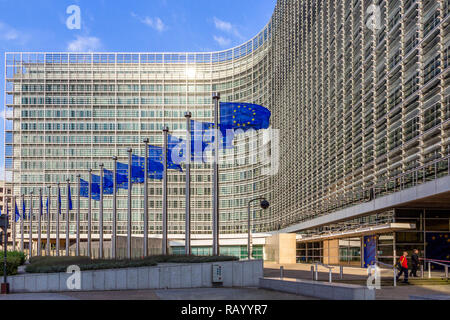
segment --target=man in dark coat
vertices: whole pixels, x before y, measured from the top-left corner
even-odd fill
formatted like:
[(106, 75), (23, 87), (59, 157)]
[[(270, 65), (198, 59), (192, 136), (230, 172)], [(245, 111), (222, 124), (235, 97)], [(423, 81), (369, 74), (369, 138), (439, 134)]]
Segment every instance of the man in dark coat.
[(411, 271), (410, 276), (413, 277), (418, 277), (417, 275), (417, 271), (420, 265), (419, 254), (419, 252), (416, 248), (413, 252), (413, 254), (411, 257)]

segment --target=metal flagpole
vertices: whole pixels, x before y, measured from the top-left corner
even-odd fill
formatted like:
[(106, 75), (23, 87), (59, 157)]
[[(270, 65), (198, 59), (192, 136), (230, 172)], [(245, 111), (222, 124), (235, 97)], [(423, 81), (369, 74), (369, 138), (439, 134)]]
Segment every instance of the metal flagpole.
[(60, 214), (61, 210), (60, 193), (60, 184), (59, 181), (57, 185), (58, 187), (58, 195), (57, 204), (56, 223), (56, 256), (58, 257), (60, 254)]
[(111, 255), (112, 259), (116, 259), (117, 255), (117, 234), (116, 236), (117, 228), (117, 163), (118, 159), (115, 155), (113, 158), (114, 163), (113, 174), (114, 175), (113, 180), (114, 184), (113, 185), (114, 190), (113, 191), (113, 221), (112, 232)]
[(33, 225), (33, 192), (30, 192), (30, 206), (29, 225), (29, 246), (28, 251), (29, 249), (29, 257), (30, 259), (33, 255), (33, 244), (32, 240), (33, 236), (33, 229), (32, 231)]
[(191, 133), (191, 121), (192, 113), (188, 111), (185, 115), (187, 123), (187, 134), (186, 139), (187, 143), (186, 150), (187, 148), (186, 157), (186, 184), (185, 188), (186, 198), (186, 203), (185, 207), (186, 211), (185, 224), (185, 255), (191, 255), (191, 180), (191, 172), (190, 174), (191, 166), (191, 147), (192, 140)]
[(88, 240), (87, 253), (89, 258), (91, 258), (92, 254), (91, 249), (91, 244), (92, 238), (91, 240), (92, 233), (91, 235), (92, 227), (91, 229), (92, 217), (92, 169), (89, 169), (89, 184), (88, 189), (89, 193), (88, 210)]
[(80, 199), (81, 195), (81, 175), (79, 174), (77, 175), (78, 189), (77, 206), (76, 225), (76, 256), (79, 257), (80, 255), (80, 219), (81, 209), (80, 205), (81, 203)]
[(21, 228), (21, 252), (24, 253), (24, 218), (26, 214), (23, 209), (24, 205), (23, 204), (25, 200), (25, 196), (26, 195), (22, 194), (22, 214), (20, 226)]
[(218, 129), (219, 121), (219, 107), (220, 93), (214, 91), (213, 95), (214, 105), (214, 129), (215, 135), (214, 146), (214, 161), (213, 165), (214, 169), (213, 182), (213, 243), (213, 255), (216, 256), (220, 255), (219, 248), (219, 138), (219, 127)]
[(70, 180), (71, 179), (67, 179), (67, 192), (66, 215), (66, 244), (65, 248), (66, 252), (66, 256), (69, 256), (70, 238), (70, 215), (69, 200)]
[(128, 202), (127, 223), (128, 227), (127, 228), (127, 258), (131, 260), (132, 254), (131, 244), (132, 224), (132, 207), (131, 209), (132, 203), (132, 152), (133, 152), (131, 148), (130, 148), (126, 151), (128, 151)]
[(163, 131), (164, 133), (163, 163), (164, 167), (163, 180), (163, 201), (162, 234), (162, 255), (168, 255), (168, 206), (167, 202), (168, 198), (168, 189), (167, 191), (168, 183), (167, 169), (168, 157), (168, 138), (169, 128), (165, 127)]
[(51, 186), (48, 186), (48, 206), (47, 223), (47, 227), (46, 231), (47, 235), (46, 252), (46, 255), (49, 256), (51, 255)]
[(43, 210), (42, 193), (42, 189), (39, 189), (39, 206), (38, 223), (38, 232), (37, 251), (37, 255), (40, 256), (42, 255), (41, 247), (42, 243), (41, 235), (42, 229), (42, 218)]
[(144, 188), (144, 242), (143, 255), (145, 258), (148, 254), (148, 179), (149, 167), (148, 163), (149, 153), (149, 140), (147, 137), (145, 140), (144, 138), (145, 148), (145, 167)]
[(16, 196), (13, 196), (12, 199), (12, 214), (10, 215), (14, 215), (14, 218), (12, 220), (12, 241), (13, 251), (17, 250), (16, 249), (16, 213), (15, 215), (16, 209)]
[(103, 259), (104, 256), (103, 251), (103, 207), (104, 195), (103, 197), (104, 189), (104, 181), (103, 183), (104, 177), (104, 163), (100, 164), (100, 193), (99, 214), (99, 259)]

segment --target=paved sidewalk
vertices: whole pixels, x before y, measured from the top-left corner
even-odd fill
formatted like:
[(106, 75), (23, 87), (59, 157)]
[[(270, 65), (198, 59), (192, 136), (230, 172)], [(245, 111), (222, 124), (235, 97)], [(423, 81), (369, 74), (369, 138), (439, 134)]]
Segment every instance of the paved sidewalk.
[(154, 290), (118, 291), (96, 292), (75, 292), (56, 294), (41, 293), (23, 294), (0, 295), (0, 301), (3, 300), (201, 300), (256, 300), (260, 301), (267, 300), (314, 300), (313, 298), (278, 292), (253, 288), (201, 288), (199, 289)]

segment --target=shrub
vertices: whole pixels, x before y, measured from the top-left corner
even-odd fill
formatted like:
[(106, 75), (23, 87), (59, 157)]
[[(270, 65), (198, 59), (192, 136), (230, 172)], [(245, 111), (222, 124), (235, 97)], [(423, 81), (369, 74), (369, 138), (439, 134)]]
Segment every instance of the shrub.
[[(19, 265), (23, 265), (25, 263), (26, 257), (24, 253), (23, 252), (15, 251), (8, 251), (7, 254), (7, 258), (12, 257), (16, 257), (19, 259), (20, 263)], [(0, 259), (2, 260), (4, 256), (4, 252), (2, 251), (0, 251)]]
[(96, 260), (85, 257), (37, 257), (30, 259), (30, 264), (26, 268), (26, 272), (31, 273), (55, 273), (66, 272), (67, 268), (72, 265), (77, 265), (81, 271), (101, 270), (110, 269), (133, 268), (156, 266), (159, 263), (202, 263), (228, 261), (235, 261), (239, 259), (235, 257), (229, 257), (223, 256), (217, 257), (183, 256), (150, 256), (139, 260)]
[[(6, 262), (7, 275), (11, 276), (12, 275), (16, 275), (17, 273), (18, 268), (21, 264), (21, 257), (19, 256), (13, 256), (7, 255), (7, 264)], [(2, 258), (0, 265), (0, 276), (2, 276), (4, 275), (3, 270), (3, 255)]]

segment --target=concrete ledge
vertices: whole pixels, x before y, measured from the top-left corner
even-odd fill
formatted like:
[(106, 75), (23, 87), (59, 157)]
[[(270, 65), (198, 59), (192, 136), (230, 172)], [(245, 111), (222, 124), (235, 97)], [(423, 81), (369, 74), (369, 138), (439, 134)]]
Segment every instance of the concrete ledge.
[[(258, 287), (260, 279), (263, 275), (263, 260), (253, 260), (251, 261), (240, 261), (194, 264), (167, 264), (154, 267), (88, 271), (81, 272), (81, 291), (102, 291), (115, 290), (158, 289), (207, 288), (212, 287), (212, 265), (222, 265), (223, 287)], [(56, 273), (52, 274), (24, 274), (8, 277), (11, 293), (43, 293), (76, 291), (67, 288), (67, 281), (71, 275), (66, 273)]]
[(370, 290), (366, 287), (348, 284), (318, 282), (305, 280), (284, 278), (283, 279), (271, 278), (260, 278), (260, 288), (290, 293), (305, 296), (329, 300), (375, 300), (375, 290)]

